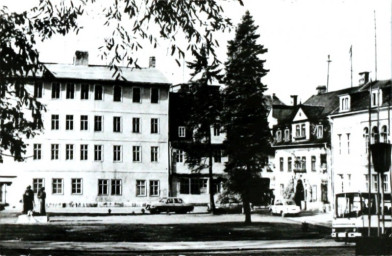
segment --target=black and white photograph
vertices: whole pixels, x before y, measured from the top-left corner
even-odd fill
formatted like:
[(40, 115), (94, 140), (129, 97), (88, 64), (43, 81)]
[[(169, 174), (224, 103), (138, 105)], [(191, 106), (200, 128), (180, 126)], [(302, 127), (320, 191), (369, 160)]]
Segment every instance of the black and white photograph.
[(0, 256), (133, 255), (280, 255), (392, 255), (392, 134), (392, 0), (68, 0), (0, 0)]

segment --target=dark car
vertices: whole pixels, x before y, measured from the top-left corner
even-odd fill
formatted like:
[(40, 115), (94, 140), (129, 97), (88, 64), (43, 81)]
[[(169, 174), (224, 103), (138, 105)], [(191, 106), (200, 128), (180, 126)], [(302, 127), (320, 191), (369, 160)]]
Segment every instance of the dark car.
[[(242, 211), (243, 205), (241, 201), (235, 197), (223, 197), (219, 199), (218, 199), (215, 204), (216, 213), (220, 214), (227, 213), (242, 213)], [(210, 206), (209, 204), (208, 207), (208, 211), (211, 211)]]
[(174, 197), (171, 197), (167, 198), (162, 198), (156, 203), (151, 204), (146, 206), (146, 210), (148, 210), (151, 214), (155, 214), (163, 212), (164, 212), (187, 213), (193, 211), (194, 207), (193, 205), (184, 203), (184, 201), (180, 198)]

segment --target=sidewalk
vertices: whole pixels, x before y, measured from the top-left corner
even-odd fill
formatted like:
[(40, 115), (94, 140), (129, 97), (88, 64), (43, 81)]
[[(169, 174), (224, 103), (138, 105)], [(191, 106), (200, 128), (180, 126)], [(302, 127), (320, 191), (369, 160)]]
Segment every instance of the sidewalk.
[(192, 242), (111, 242), (101, 242), (97, 243), (91, 242), (63, 242), (41, 241), (24, 241), (22, 242), (18, 240), (0, 241), (0, 248), (11, 250), (53, 251), (72, 251), (109, 252), (148, 252), (189, 251), (227, 251), (250, 250), (277, 249), (291, 249), (310, 248), (353, 247), (355, 244), (346, 244), (328, 239), (316, 239), (314, 240), (267, 240), (253, 241), (249, 240), (241, 241), (214, 241)]

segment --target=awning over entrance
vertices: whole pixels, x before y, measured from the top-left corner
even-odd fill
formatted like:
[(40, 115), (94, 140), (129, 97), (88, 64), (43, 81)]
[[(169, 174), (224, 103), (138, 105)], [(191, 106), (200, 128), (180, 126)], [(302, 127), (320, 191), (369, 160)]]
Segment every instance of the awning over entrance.
[(13, 181), (14, 181), (17, 176), (1, 176), (0, 174), (0, 184), (4, 184), (11, 185)]

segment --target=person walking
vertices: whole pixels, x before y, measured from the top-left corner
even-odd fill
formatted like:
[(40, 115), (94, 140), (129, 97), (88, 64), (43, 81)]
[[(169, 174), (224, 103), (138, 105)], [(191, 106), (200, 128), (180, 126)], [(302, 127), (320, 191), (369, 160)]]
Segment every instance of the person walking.
[(23, 195), (23, 214), (27, 214), (29, 211), (33, 211), (34, 205), (34, 193), (31, 189), (31, 185), (27, 186), (26, 190)]
[(39, 200), (40, 206), (40, 215), (46, 215), (45, 204), (46, 195), (45, 188), (43, 187), (41, 187), (38, 192), (37, 196)]

